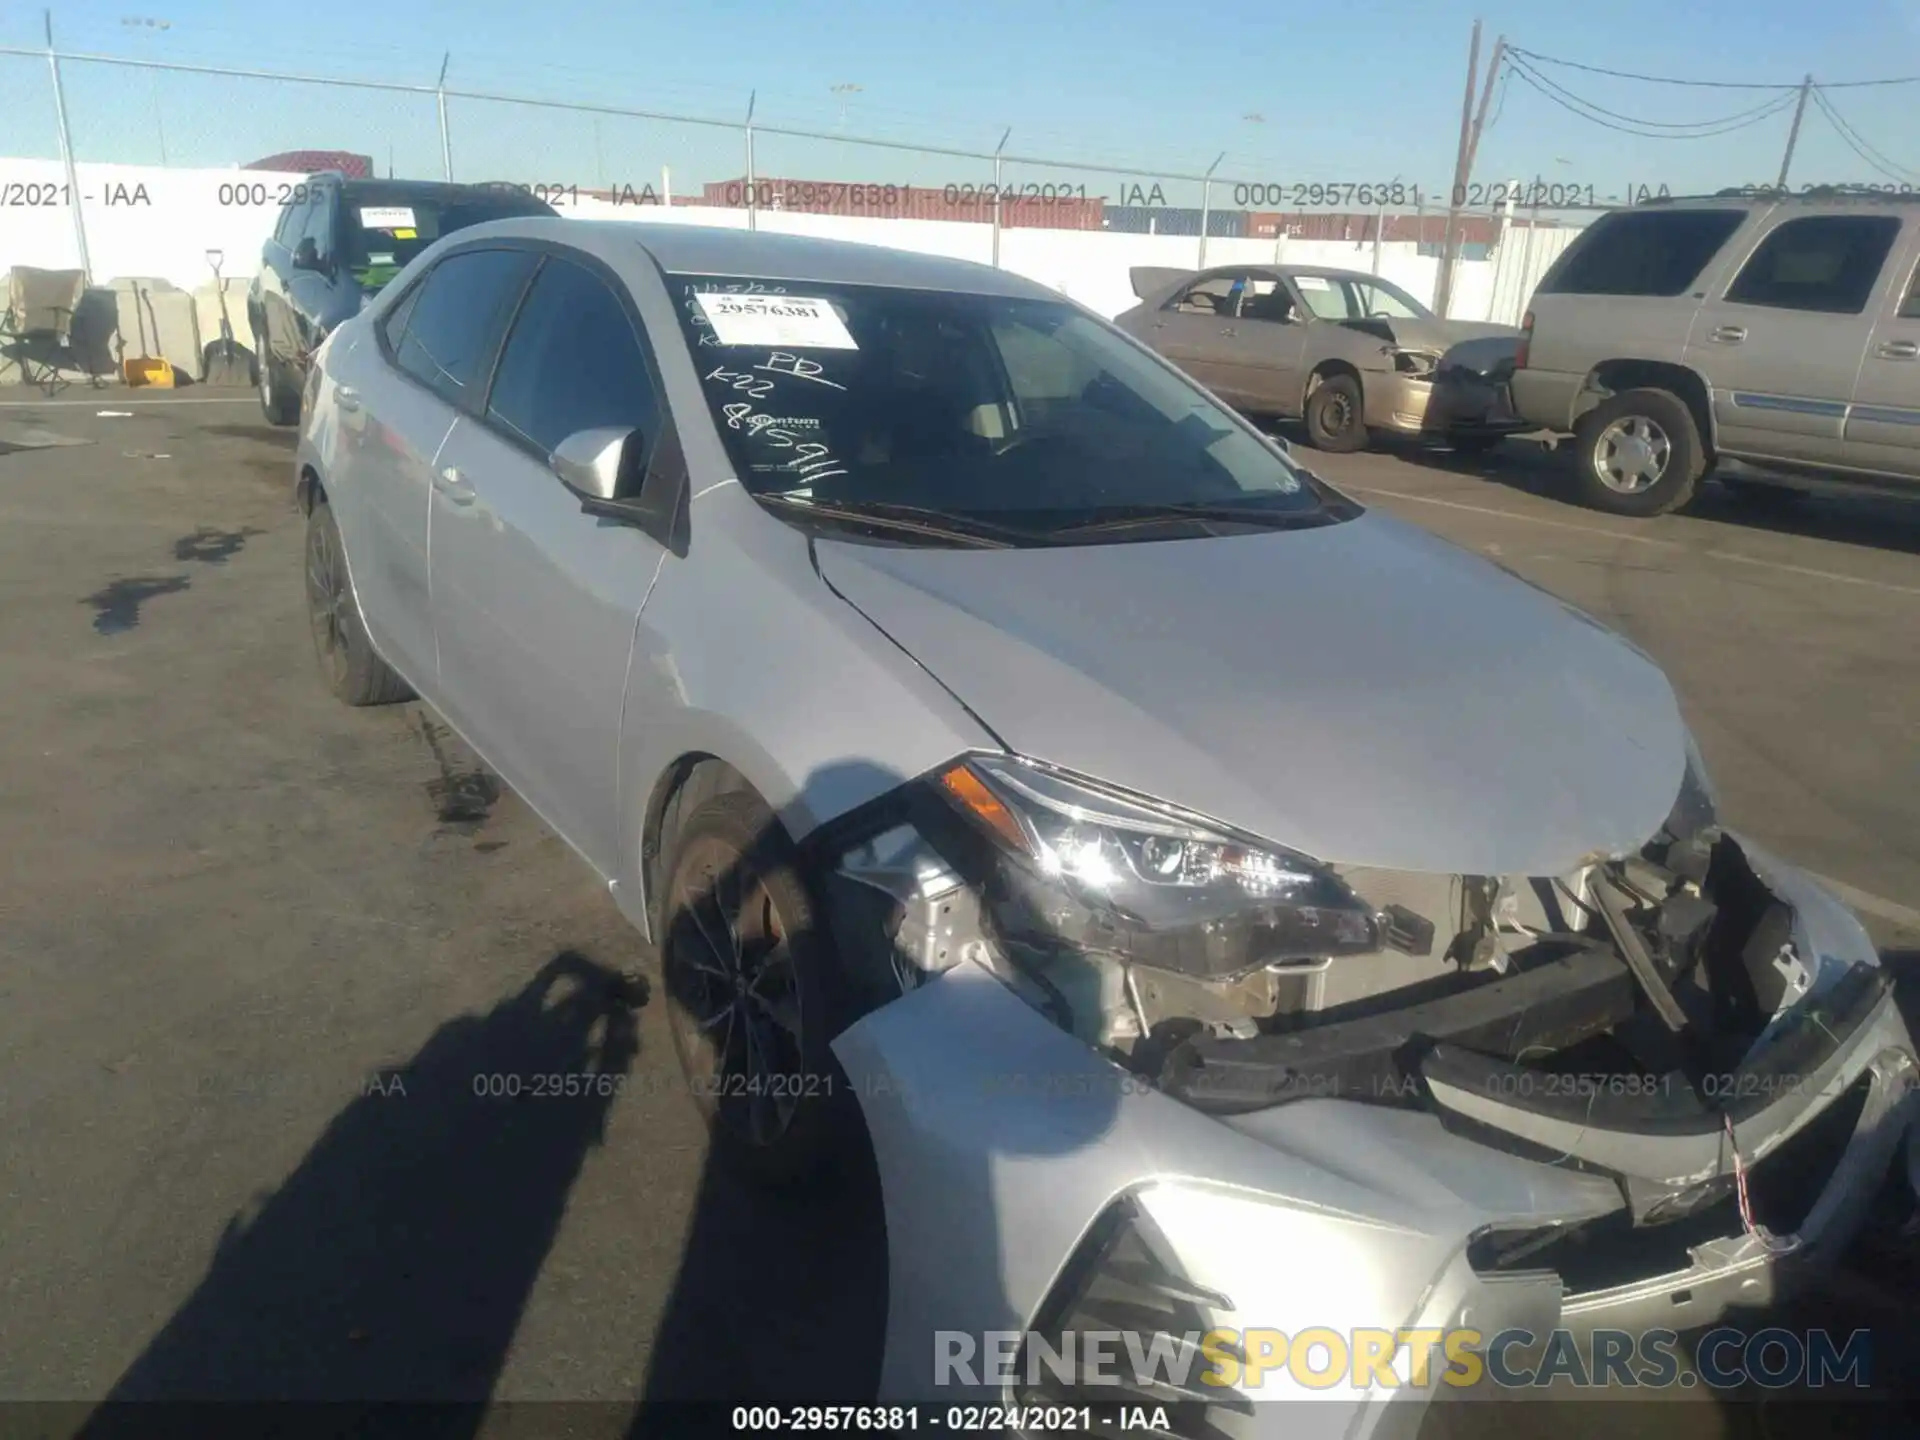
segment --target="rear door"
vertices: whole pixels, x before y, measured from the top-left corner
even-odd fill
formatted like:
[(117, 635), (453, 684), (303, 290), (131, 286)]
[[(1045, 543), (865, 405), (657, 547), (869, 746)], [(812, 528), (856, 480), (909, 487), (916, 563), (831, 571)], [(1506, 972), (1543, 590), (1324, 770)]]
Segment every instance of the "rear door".
[(337, 509), (365, 622), (383, 656), (424, 694), (436, 695), (438, 670), (429, 587), (429, 498), (440, 452), (458, 414), (477, 410), (500, 335), (534, 265), (524, 252), (496, 248), (457, 251), (438, 262), (385, 316), (375, 331), (375, 346), (357, 345), (346, 363), (373, 373), (348, 372), (335, 377), (358, 392), (357, 429), (345, 445), (347, 472), (336, 485)]
[[(533, 808), (604, 876), (620, 874), (619, 743), (622, 709), (639, 611), (668, 551), (660, 541), (633, 525), (586, 513), (550, 470), (549, 455), (570, 435), (600, 426), (636, 429), (650, 454), (677, 454), (643, 324), (620, 282), (582, 254), (556, 247), (545, 256), (505, 341), (484, 412), (460, 418), (438, 459), (431, 520), (434, 617), (445, 703), (465, 734)], [(633, 475), (635, 486), (646, 482), (644, 461)]]
[(1724, 289), (1710, 295), (1696, 310), (1686, 350), (1687, 363), (1707, 381), (1712, 397), (1719, 449), (1736, 457), (1844, 464), (1842, 437), (1845, 419), (1873, 321), (1872, 307), (1887, 285), (1888, 261), (1900, 238), (1901, 222), (1896, 214), (1864, 212), (1809, 214), (1795, 206), (1778, 206)]
[(1858, 376), (1845, 428), (1843, 461), (1848, 466), (1906, 476), (1920, 476), (1920, 221), (1909, 215), (1904, 249), (1891, 269), (1892, 284), (1885, 287)]

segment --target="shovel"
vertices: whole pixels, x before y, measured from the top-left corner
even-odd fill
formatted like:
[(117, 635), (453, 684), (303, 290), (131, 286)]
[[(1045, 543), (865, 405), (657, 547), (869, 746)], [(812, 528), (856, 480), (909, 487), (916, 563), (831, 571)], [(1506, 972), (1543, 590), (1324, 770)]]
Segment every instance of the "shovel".
[(203, 362), (205, 383), (216, 385), (252, 385), (248, 358), (235, 341), (226, 299), (225, 282), (220, 270), (225, 255), (222, 250), (209, 248), (205, 253), (214, 275), (220, 308), (220, 338), (216, 345), (209, 346)]

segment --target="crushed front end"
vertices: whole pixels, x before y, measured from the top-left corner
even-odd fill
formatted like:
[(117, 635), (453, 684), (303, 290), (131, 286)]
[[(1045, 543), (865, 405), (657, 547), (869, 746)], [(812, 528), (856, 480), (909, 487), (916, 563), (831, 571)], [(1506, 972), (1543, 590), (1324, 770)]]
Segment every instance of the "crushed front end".
[[(990, 1222), (995, 1249), (1022, 1248), (1039, 1274), (974, 1299), (916, 1300), (900, 1286), (954, 1283), (896, 1279), (896, 1311), (964, 1326), (968, 1314), (1025, 1329), (1059, 1300), (1068, 1260), (1120, 1202), (1171, 1215), (1231, 1205), (1213, 1186), (1262, 1196), (1241, 1218), (1257, 1228), (1228, 1240), (1174, 1235), (1159, 1253), (1203, 1293), (1236, 1293), (1242, 1320), (1289, 1325), (1456, 1323), (1690, 1328), (1770, 1297), (1785, 1266), (1843, 1246), (1886, 1179), (1914, 1112), (1915, 1051), (1869, 938), (1847, 910), (1810, 880), (1720, 826), (1695, 755), (1669, 821), (1635, 853), (1594, 855), (1565, 875), (1486, 876), (1409, 873), (1321, 864), (1139, 795), (1007, 756), (974, 756), (914, 783), (815, 837), (839, 946), (869, 978), (874, 1013), (838, 1048), (849, 1066), (924, 1068), (945, 1053), (950, 1086), (996, 1065), (993, 1097), (868, 1107), (879, 1153), (931, 1169), (920, 1132), (950, 1161), (970, 1124), (990, 1172), (1009, 1151), (1054, 1157), (1032, 1200), (1067, 1207), (1056, 1238), (1037, 1243), (1031, 1217)], [(983, 971), (1023, 1003), (959, 1043), (917, 1027), (950, 1002), (922, 996), (966, 975), (969, 1012)], [(1358, 1253), (1342, 1279), (1296, 1260), (1271, 1286), (1226, 1280), (1280, 1236)], [(941, 1207), (916, 1171), (917, 1200), (887, 1197), (893, 1249)], [(1010, 1014), (1044, 1016), (1056, 1041), (1006, 1039)], [(1086, 1088), (1063, 1109), (1062, 1072)]]

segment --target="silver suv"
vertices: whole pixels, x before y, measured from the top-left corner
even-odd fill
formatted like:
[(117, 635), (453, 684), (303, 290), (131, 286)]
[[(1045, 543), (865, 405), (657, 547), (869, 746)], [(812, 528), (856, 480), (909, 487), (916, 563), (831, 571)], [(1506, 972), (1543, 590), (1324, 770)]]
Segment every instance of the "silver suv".
[(1582, 500), (1597, 508), (1638, 517), (1664, 513), (1687, 503), (1701, 479), (1727, 459), (1765, 468), (1764, 476), (1719, 475), (1737, 485), (1762, 482), (1920, 492), (1920, 196), (1823, 188), (1792, 197), (1749, 191), (1650, 203), (1604, 215), (1552, 266), (1532, 301), (1512, 383), (1514, 406), (1525, 421), (1575, 438), (1575, 482)]

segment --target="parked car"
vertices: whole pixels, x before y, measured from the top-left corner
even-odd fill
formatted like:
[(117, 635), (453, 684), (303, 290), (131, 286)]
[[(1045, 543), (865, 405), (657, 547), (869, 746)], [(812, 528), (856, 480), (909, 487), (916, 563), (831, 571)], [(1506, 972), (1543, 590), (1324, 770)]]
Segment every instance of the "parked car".
[(335, 326), (359, 312), (381, 287), (438, 238), (482, 221), (513, 216), (553, 216), (556, 210), (526, 190), (505, 186), (347, 178), (337, 173), (321, 173), (295, 186), (263, 248), (260, 266), (248, 293), (247, 318), (253, 342), (254, 374), (264, 412), (271, 424), (297, 424), (311, 356)]
[[(668, 1025), (722, 1161), (780, 1183), (832, 1173), (864, 1142), (879, 1168), (891, 1265), (884, 1394), (1004, 1397), (986, 1378), (942, 1389), (933, 1332), (1100, 1325), (1080, 1310), (1121, 1294), (1144, 1331), (1307, 1326), (1693, 1326), (1764, 1297), (1786, 1256), (1809, 1262), (1853, 1233), (1912, 1119), (1913, 1047), (1870, 939), (1842, 903), (1801, 872), (1725, 828), (1669, 683), (1646, 655), (1540, 589), (1338, 492), (1144, 346), (1044, 287), (993, 268), (805, 237), (533, 218), (480, 225), (433, 245), (324, 343), (295, 461), (313, 636), (326, 685), (351, 705), (419, 695), (579, 854), (658, 953)], [(1298, 1422), (1243, 1388), (1186, 1387), (1227, 1434)], [(1018, 1395), (1088, 1402), (1118, 1394), (1053, 1382)]]
[(1568, 248), (1544, 277), (1531, 303), (1513, 388), (1517, 411), (1534, 424), (1574, 438), (1572, 475), (1577, 496), (1595, 508), (1638, 517), (1666, 513), (1687, 503), (1701, 481), (1729, 459), (1762, 470), (1719, 474), (1735, 483), (1920, 493), (1920, 201), (1825, 188), (1790, 197), (1736, 190), (1711, 197), (1652, 201), (1602, 216)]
[(1235, 266), (1190, 272), (1139, 266), (1130, 273), (1141, 303), (1118, 316), (1115, 323), (1179, 365), (1222, 399), (1251, 415), (1300, 419), (1313, 446), (1338, 453), (1363, 449), (1373, 432), (1444, 440), (1458, 450), (1478, 453), (1517, 429), (1504, 386), (1520, 336), (1513, 326), (1440, 319), (1397, 285), (1366, 273), (1320, 268)]

